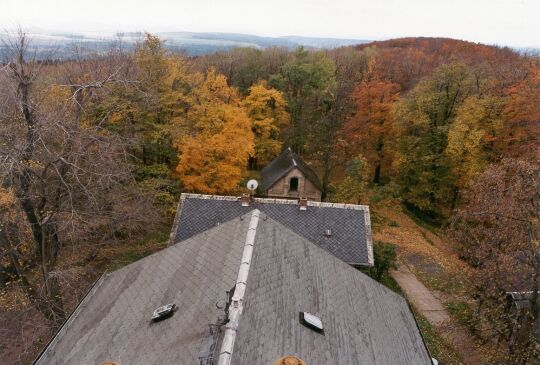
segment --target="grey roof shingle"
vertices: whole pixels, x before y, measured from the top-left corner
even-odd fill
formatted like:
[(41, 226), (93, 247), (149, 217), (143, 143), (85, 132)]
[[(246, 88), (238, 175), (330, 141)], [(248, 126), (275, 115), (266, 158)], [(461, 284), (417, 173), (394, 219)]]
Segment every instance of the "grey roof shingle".
[(320, 190), (323, 188), (317, 175), (298, 155), (294, 153), (290, 147), (289, 148), (284, 149), (281, 154), (268, 165), (261, 170), (261, 175), (263, 182), (263, 190), (266, 191), (274, 185), (277, 181), (291, 170), (296, 167), (303, 173), (306, 178), (310, 181)]
[[(298, 210), (297, 201), (281, 199), (256, 199), (249, 207), (243, 207), (236, 197), (231, 197), (189, 194), (182, 194), (171, 243), (181, 241), (215, 226), (246, 213), (255, 208), (260, 210), (272, 218), (310, 241), (315, 243), (349, 264), (369, 266), (373, 265), (373, 254), (369, 210), (367, 206), (344, 204), (309, 202), (307, 211)], [(330, 229), (332, 234), (329, 238), (324, 234), (326, 229)]]
[[(106, 361), (115, 361), (121, 364), (196, 364), (202, 341), (208, 334), (208, 325), (216, 322), (219, 316), (223, 316), (223, 310), (217, 309), (216, 302), (225, 300), (227, 291), (234, 285), (242, 253), (248, 222), (237, 219), (196, 236), (180, 244), (170, 247), (105, 276), (93, 294), (88, 295), (68, 321), (36, 364), (61, 364), (98, 365)], [(171, 318), (155, 323), (150, 320), (155, 308), (170, 303), (174, 303), (179, 307)]]
[[(430, 364), (429, 356), (411, 313), (404, 299), (261, 212), (257, 229), (244, 300), (244, 309), (240, 319), (232, 362), (239, 365), (270, 364), (283, 355), (297, 355), (310, 365), (381, 364)], [(99, 364), (104, 361), (116, 361), (122, 364), (198, 364), (197, 357), (208, 335), (208, 325), (216, 322), (225, 313), (215, 305), (235, 283), (248, 230), (249, 217), (245, 215), (201, 233), (108, 275), (82, 303), (36, 364)], [(309, 311), (321, 317), (325, 329), (324, 336), (314, 332), (299, 324), (299, 311)], [(154, 308), (167, 303), (177, 303), (178, 311), (170, 318), (157, 323), (149, 322)]]
[[(431, 364), (430, 358), (408, 305), (402, 297), (303, 238), (270, 219), (259, 224), (246, 290), (246, 296), (233, 354), (233, 363), (238, 365), (273, 364), (278, 358), (288, 355), (297, 356), (310, 365), (381, 364)], [(321, 317), (324, 329), (324, 336), (300, 324), (299, 314), (302, 310)]]

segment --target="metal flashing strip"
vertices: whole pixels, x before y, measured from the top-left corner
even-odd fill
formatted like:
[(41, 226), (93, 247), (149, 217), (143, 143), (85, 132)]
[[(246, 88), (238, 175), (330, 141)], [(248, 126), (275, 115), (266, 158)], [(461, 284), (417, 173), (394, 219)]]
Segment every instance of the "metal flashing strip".
[[(308, 206), (320, 207), (327, 208), (337, 208), (342, 209), (361, 210), (369, 213), (369, 206), (365, 205), (339, 203), (323, 202), (319, 202), (308, 200)], [(181, 193), (181, 201), (187, 198), (214, 200), (238, 201), (239, 197), (235, 196), (228, 196), (212, 195), (189, 193)], [(298, 199), (263, 198), (253, 198), (254, 202), (258, 203), (279, 204), (285, 204), (294, 205), (298, 204)]]
[(171, 246), (175, 243), (175, 239), (177, 232), (181, 215), (184, 200), (185, 200), (186, 196), (185, 194), (181, 194), (181, 195), (177, 208), (174, 220), (173, 219), (173, 224), (169, 238), (169, 242), (167, 246), (167, 247)]
[(369, 264), (365, 266), (372, 266), (374, 265), (374, 261), (373, 244), (372, 238), (371, 223), (369, 207), (365, 207), (368, 208), (364, 210), (365, 228), (367, 245), (368, 263)]
[(232, 355), (238, 326), (243, 307), (243, 302), (253, 251), (260, 212), (256, 209), (252, 211), (251, 218), (246, 236), (244, 247), (233, 296), (229, 309), (229, 320), (225, 327), (225, 331), (218, 360), (218, 365), (227, 365), (231, 364)]

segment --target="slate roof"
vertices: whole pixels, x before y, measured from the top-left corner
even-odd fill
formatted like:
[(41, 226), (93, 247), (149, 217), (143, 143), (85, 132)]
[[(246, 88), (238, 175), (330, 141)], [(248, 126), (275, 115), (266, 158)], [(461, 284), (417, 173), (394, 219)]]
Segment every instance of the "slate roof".
[[(311, 365), (380, 364), (429, 365), (431, 361), (413, 316), (404, 299), (268, 216), (255, 210), (197, 235), (103, 277), (81, 304), (35, 364), (99, 364), (104, 361), (115, 361), (122, 364), (200, 364), (198, 356), (208, 343), (208, 326), (224, 316), (224, 310), (217, 307), (236, 282), (251, 217), (255, 214), (259, 216), (244, 298), (244, 308), (240, 318), (231, 363), (237, 365), (270, 364), (284, 355), (296, 355)], [(308, 311), (320, 317), (324, 327), (324, 335), (315, 332), (299, 323), (299, 311)], [(149, 321), (155, 307), (174, 302), (179, 307), (172, 317), (156, 323)], [(219, 354), (222, 330), (215, 345)]]
[[(309, 201), (307, 211), (299, 211), (297, 200), (255, 198), (251, 205), (243, 208), (237, 197), (193, 194), (182, 194), (171, 239), (171, 243), (182, 241), (217, 225), (246, 213), (254, 208), (258, 209), (303, 237), (327, 250), (350, 265), (372, 266), (374, 262), (373, 254), (369, 207), (361, 205), (314, 202)], [(331, 229), (331, 237), (325, 236), (325, 229)]]
[[(385, 364), (432, 364), (413, 316), (404, 298), (333, 256), (321, 248), (269, 218), (266, 222), (259, 222), (244, 303), (233, 355), (233, 364), (272, 364), (283, 355), (297, 356), (310, 365), (368, 364), (372, 365)], [(324, 328), (324, 336), (298, 323), (300, 311), (307, 311), (321, 318)]]
[[(137, 364), (196, 364), (202, 341), (209, 335), (209, 324), (217, 323), (218, 317), (225, 314), (215, 306), (217, 302), (226, 298), (226, 292), (235, 284), (248, 222), (237, 219), (187, 240), (180, 245), (171, 246), (103, 277), (79, 306), (44, 353), (34, 364), (61, 365), (99, 365), (106, 361), (115, 361), (122, 365)], [(157, 307), (174, 302), (179, 308), (171, 318), (155, 323), (150, 321), (153, 312)]]
[(261, 175), (263, 182), (263, 190), (266, 191), (274, 185), (279, 179), (285, 175), (292, 169), (296, 167), (303, 173), (305, 177), (315, 185), (317, 189), (322, 190), (322, 185), (316, 173), (295, 153), (288, 147), (275, 159), (268, 165), (261, 170)]

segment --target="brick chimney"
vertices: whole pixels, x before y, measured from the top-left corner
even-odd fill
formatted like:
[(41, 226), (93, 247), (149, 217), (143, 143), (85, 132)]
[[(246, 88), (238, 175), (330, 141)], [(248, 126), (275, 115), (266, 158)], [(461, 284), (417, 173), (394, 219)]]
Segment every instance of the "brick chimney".
[(307, 198), (305, 198), (301, 197), (298, 202), (299, 207), (299, 211), (300, 210), (304, 211), (307, 210), (308, 201)]
[(246, 206), (246, 207), (250, 205), (251, 201), (251, 196), (248, 194), (243, 194), (239, 199), (241, 203), (242, 206)]

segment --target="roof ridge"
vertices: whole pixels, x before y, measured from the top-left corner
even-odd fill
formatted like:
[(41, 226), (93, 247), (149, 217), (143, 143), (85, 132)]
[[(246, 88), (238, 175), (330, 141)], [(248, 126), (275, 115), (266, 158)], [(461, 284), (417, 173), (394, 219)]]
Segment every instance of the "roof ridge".
[(295, 159), (295, 154), (291, 147), (289, 145), (288, 150), (289, 152), (294, 166), (297, 167), (298, 167), (298, 164), (296, 160)]
[(245, 293), (249, 271), (252, 259), (256, 233), (258, 225), (260, 212), (257, 208), (251, 212), (251, 217), (245, 241), (244, 248), (232, 299), (229, 307), (228, 318), (229, 320), (225, 327), (225, 331), (219, 356), (218, 365), (230, 365), (238, 326), (243, 308), (243, 301)]

